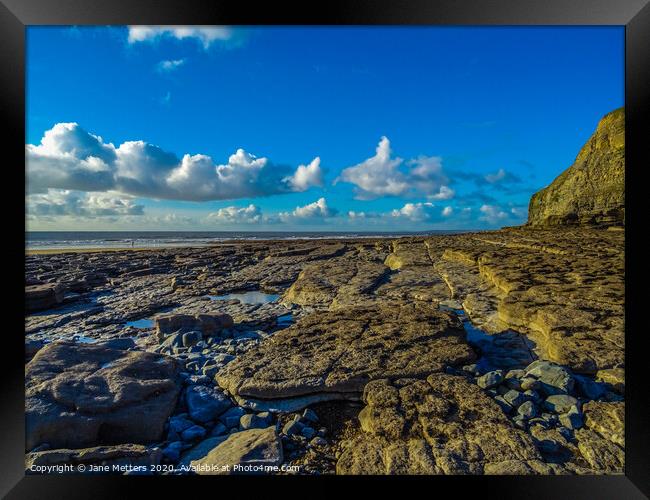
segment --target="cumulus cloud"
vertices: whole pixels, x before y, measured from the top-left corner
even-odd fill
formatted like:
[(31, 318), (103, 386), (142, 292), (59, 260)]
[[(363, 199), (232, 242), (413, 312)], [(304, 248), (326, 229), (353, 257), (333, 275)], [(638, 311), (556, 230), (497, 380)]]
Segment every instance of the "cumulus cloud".
[(301, 192), (306, 190), (313, 186), (323, 186), (323, 174), (320, 165), (320, 158), (316, 157), (309, 165), (299, 165), (293, 175), (285, 178), (284, 180), (296, 191)]
[(264, 196), (305, 190), (312, 186), (322, 184), (322, 176), (318, 157), (307, 166), (301, 165), (294, 173), (290, 167), (273, 164), (269, 159), (255, 156), (239, 148), (224, 164), (215, 163), (210, 156), (199, 154), (186, 154), (179, 160), (175, 155), (144, 141), (127, 141), (118, 146), (106, 142), (99, 136), (89, 133), (75, 123), (59, 123), (45, 133), (39, 145), (26, 144), (27, 185), (30, 192), (44, 192), (49, 188), (83, 191), (114, 191), (122, 194), (155, 198), (194, 201), (220, 200)]
[(347, 168), (342, 171), (339, 180), (350, 183), (355, 185), (357, 199), (372, 199), (383, 196), (407, 196), (424, 195), (432, 198), (449, 196), (453, 197), (453, 191), (448, 188), (444, 190), (449, 181), (443, 172), (441, 158), (421, 156), (412, 160), (406, 161), (398, 157), (393, 158), (389, 139), (384, 136), (380, 141), (375, 151), (375, 155), (356, 165)]
[(328, 206), (325, 198), (321, 198), (314, 202), (304, 206), (298, 206), (291, 212), (281, 212), (279, 215), (280, 219), (284, 221), (297, 220), (307, 220), (322, 219), (336, 216), (338, 212), (337, 210)]
[(442, 214), (442, 216), (447, 217), (451, 216), (453, 213), (453, 207), (449, 206), (447, 206), (443, 209)]
[(157, 70), (161, 72), (170, 72), (180, 67), (186, 63), (186, 59), (179, 59), (175, 60), (164, 60), (159, 62), (156, 66)]
[(407, 219), (414, 222), (423, 221), (427, 221), (438, 217), (438, 213), (434, 204), (429, 202), (421, 202), (419, 203), (406, 203), (401, 209), (395, 209), (390, 213), (394, 217), (398, 217)]
[(250, 206), (239, 208), (232, 206), (222, 208), (215, 212), (208, 214), (205, 220), (209, 223), (238, 224), (249, 224), (262, 222), (264, 219), (260, 208), (252, 204), (248, 205)]
[(135, 203), (132, 199), (118, 196), (112, 193), (84, 193), (67, 190), (50, 189), (45, 193), (35, 194), (28, 196), (26, 202), (28, 215), (39, 217), (44, 216), (50, 217), (59, 216), (106, 217), (111, 216), (144, 215), (143, 206)]
[(229, 41), (234, 39), (236, 32), (233, 28), (225, 26), (128, 26), (128, 42), (132, 44), (140, 42), (151, 42), (161, 38), (169, 37), (181, 40), (188, 39), (193, 39), (199, 41), (204, 49), (208, 49), (215, 41)]
[(491, 224), (497, 224), (506, 220), (509, 216), (507, 212), (502, 209), (498, 206), (492, 205), (487, 205), (485, 204), (480, 207), (480, 211), (483, 215), (478, 218)]
[(438, 193), (428, 196), (429, 199), (438, 200), (448, 200), (454, 198), (455, 194), (455, 191), (447, 186), (441, 185)]

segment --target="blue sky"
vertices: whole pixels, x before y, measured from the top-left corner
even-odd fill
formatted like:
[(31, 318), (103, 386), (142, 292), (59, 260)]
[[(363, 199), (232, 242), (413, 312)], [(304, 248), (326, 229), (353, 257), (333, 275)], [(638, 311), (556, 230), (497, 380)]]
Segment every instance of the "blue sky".
[(28, 27), (26, 109), (27, 223), (30, 230), (364, 230), (406, 230), (492, 228), (524, 222), (530, 195), (545, 186), (569, 166), (604, 114), (624, 104), (624, 30), (619, 27), (70, 27)]

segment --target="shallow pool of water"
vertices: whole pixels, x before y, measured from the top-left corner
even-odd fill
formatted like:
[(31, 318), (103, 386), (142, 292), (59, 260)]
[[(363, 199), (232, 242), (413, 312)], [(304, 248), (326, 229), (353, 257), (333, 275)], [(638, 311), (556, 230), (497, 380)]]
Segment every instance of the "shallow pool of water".
[(80, 335), (75, 335), (71, 338), (74, 342), (83, 343), (94, 343), (98, 341), (97, 339)]
[(126, 326), (128, 327), (129, 326), (134, 327), (140, 329), (145, 329), (152, 328), (154, 327), (154, 323), (153, 319), (144, 318), (144, 319), (137, 320), (128, 322), (126, 322)]
[(287, 314), (283, 315), (277, 317), (276, 321), (278, 326), (287, 326), (292, 323), (293, 323), (293, 316), (292, 312)]
[(212, 300), (231, 300), (235, 299), (245, 304), (261, 304), (275, 302), (280, 298), (280, 295), (272, 294), (268, 294), (258, 291), (248, 291), (246, 292), (234, 293), (222, 295), (207, 295)]

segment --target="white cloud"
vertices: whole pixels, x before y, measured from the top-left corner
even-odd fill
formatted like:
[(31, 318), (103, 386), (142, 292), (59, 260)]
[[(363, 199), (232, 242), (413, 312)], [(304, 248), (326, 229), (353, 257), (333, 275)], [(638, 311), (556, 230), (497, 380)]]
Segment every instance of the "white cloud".
[(300, 219), (304, 220), (315, 219), (322, 219), (336, 216), (338, 210), (328, 207), (325, 198), (321, 198), (316, 201), (307, 205), (301, 207), (301, 206), (296, 207), (292, 212), (281, 212), (279, 216), (281, 220), (286, 221)]
[(348, 218), (352, 220), (361, 219), (374, 219), (381, 218), (383, 215), (375, 212), (355, 211), (348, 211)]
[(150, 42), (165, 37), (169, 37), (181, 40), (186, 39), (194, 39), (200, 42), (204, 49), (208, 49), (215, 41), (227, 41), (232, 40), (235, 35), (235, 29), (225, 26), (128, 26), (128, 42), (132, 44), (139, 42)]
[(501, 168), (496, 172), (485, 175), (483, 179), (489, 184), (506, 183), (517, 183), (522, 181), (517, 176), (509, 172), (502, 168)]
[(383, 136), (377, 146), (375, 155), (356, 165), (347, 168), (342, 171), (339, 180), (356, 185), (356, 195), (358, 199), (371, 199), (383, 196), (408, 196), (423, 195), (437, 199), (449, 199), (444, 197), (453, 197), (453, 191), (449, 188), (442, 190), (449, 182), (443, 172), (441, 158), (421, 156), (406, 162), (398, 157), (392, 158), (389, 138)]
[(320, 166), (320, 158), (316, 157), (309, 165), (299, 165), (292, 176), (285, 178), (285, 180), (293, 189), (295, 191), (301, 192), (306, 190), (313, 186), (323, 186), (323, 175)]
[(143, 196), (159, 199), (195, 201), (220, 200), (264, 196), (305, 190), (314, 183), (321, 181), (319, 160), (315, 159), (307, 166), (302, 165), (294, 172), (290, 167), (274, 164), (266, 158), (255, 156), (239, 148), (224, 164), (216, 164), (210, 156), (199, 154), (185, 154), (181, 159), (157, 146), (141, 141), (127, 141), (117, 147), (98, 136), (88, 133), (76, 123), (59, 123), (45, 133), (39, 145), (26, 144), (27, 183), (30, 193), (43, 192), (50, 188), (84, 191), (114, 191), (124, 195)]
[(45, 193), (34, 194), (27, 196), (26, 207), (28, 215), (37, 217), (44, 216), (50, 217), (55, 216), (73, 216), (96, 217), (135, 215), (140, 215), (144, 213), (143, 206), (135, 203), (132, 199), (119, 196), (113, 193), (84, 193), (67, 190), (50, 189)]
[(480, 211), (483, 215), (479, 219), (487, 222), (491, 224), (496, 224), (503, 221), (509, 217), (508, 213), (504, 211), (499, 207), (494, 205), (483, 205), (480, 207)]
[(395, 209), (390, 213), (394, 217), (399, 217), (407, 219), (411, 221), (423, 221), (432, 219), (438, 214), (434, 211), (435, 205), (429, 202), (419, 203), (407, 203), (400, 209)]
[(454, 190), (445, 185), (441, 185), (438, 193), (428, 196), (429, 199), (438, 200), (448, 200), (454, 198), (455, 194)]
[(451, 216), (453, 213), (453, 207), (449, 206), (447, 206), (443, 209), (442, 214), (442, 216), (447, 217)]
[(208, 214), (205, 220), (209, 223), (240, 224), (258, 223), (263, 221), (264, 219), (260, 208), (252, 204), (251, 203), (248, 207), (239, 208), (232, 206), (222, 208), (215, 212)]
[(171, 60), (164, 60), (159, 62), (156, 67), (160, 72), (170, 72), (180, 67), (186, 63), (186, 59), (182, 58), (183, 59)]

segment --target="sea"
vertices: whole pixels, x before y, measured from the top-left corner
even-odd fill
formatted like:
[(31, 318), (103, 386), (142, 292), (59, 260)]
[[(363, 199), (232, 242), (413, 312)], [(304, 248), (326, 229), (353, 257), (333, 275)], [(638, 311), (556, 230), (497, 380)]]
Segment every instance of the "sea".
[(25, 232), (27, 250), (91, 249), (114, 248), (152, 248), (193, 247), (208, 246), (231, 240), (272, 240), (317, 239), (371, 238), (384, 237), (421, 236), (440, 234), (455, 234), (465, 232), (460, 230), (437, 230), (418, 232), (333, 232), (329, 231), (317, 232), (285, 232), (277, 231), (271, 232), (249, 231), (211, 231), (207, 232), (193, 231), (35, 231)]

